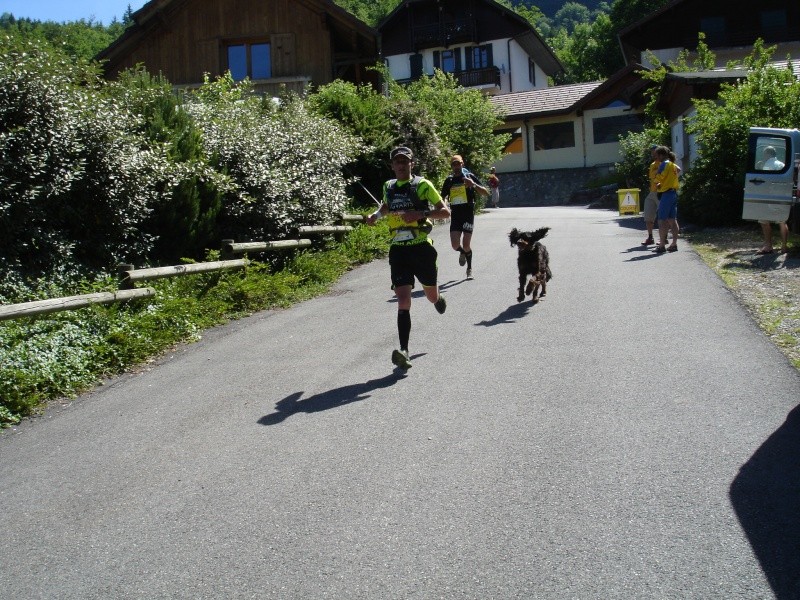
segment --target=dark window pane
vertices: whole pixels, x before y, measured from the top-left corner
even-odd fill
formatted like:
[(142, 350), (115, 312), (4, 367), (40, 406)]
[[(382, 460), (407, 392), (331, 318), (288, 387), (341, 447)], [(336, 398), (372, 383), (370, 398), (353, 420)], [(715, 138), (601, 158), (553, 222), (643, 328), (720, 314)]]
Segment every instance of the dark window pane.
[(489, 50), (490, 46), (482, 46), (471, 48), (471, 65), (467, 65), (474, 69), (486, 68), (490, 66)]
[(246, 48), (244, 45), (228, 46), (228, 67), (234, 80), (237, 81), (243, 80), (247, 75), (247, 55)]
[(456, 71), (456, 59), (453, 50), (446, 50), (441, 52), (441, 71), (448, 73), (452, 73)]
[(574, 125), (572, 121), (534, 126), (534, 146), (536, 151), (573, 147), (575, 146), (575, 138)]
[(619, 141), (619, 136), (628, 134), (630, 132), (639, 132), (643, 130), (643, 125), (642, 116), (635, 114), (624, 115), (593, 119), (593, 132), (594, 144), (615, 143)]
[(252, 74), (252, 79), (266, 79), (271, 78), (271, 65), (270, 44), (262, 43), (260, 44), (253, 44), (251, 48)]

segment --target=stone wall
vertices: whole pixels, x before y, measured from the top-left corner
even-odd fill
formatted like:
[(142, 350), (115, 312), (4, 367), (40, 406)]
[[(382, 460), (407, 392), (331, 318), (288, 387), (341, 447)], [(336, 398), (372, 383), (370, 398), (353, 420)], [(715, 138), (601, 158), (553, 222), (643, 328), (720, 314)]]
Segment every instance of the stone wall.
[(500, 195), (500, 207), (547, 206), (567, 205), (571, 203), (588, 203), (594, 201), (596, 196), (612, 194), (615, 200), (617, 186), (605, 186), (599, 189), (596, 195), (585, 190), (589, 182), (609, 175), (608, 166), (597, 167), (509, 173), (498, 173), (501, 182)]

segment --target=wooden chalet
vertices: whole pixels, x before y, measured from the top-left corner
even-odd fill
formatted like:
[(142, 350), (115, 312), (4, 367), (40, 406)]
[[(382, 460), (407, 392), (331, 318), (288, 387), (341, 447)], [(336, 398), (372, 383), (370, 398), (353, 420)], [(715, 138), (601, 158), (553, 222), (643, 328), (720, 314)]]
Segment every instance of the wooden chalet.
[(382, 53), (393, 79), (401, 82), (417, 80), (424, 75), (432, 75), (435, 69), (453, 74), (462, 86), (482, 89), (486, 94), (500, 94), (547, 87), (549, 78), (563, 71), (563, 67), (553, 52), (526, 20), (514, 12), (492, 0), (405, 0), (377, 26), (381, 35)]
[(140, 63), (152, 74), (163, 74), (173, 85), (190, 87), (202, 85), (205, 73), (214, 78), (229, 70), (237, 81), (249, 77), (259, 93), (277, 95), (283, 89), (302, 93), (309, 85), (316, 86), (340, 79), (357, 83), (377, 83), (377, 75), (366, 69), (380, 61), (378, 32), (329, 0), (151, 0), (133, 15), (133, 23), (121, 37), (96, 57), (104, 62), (106, 75), (111, 77)]

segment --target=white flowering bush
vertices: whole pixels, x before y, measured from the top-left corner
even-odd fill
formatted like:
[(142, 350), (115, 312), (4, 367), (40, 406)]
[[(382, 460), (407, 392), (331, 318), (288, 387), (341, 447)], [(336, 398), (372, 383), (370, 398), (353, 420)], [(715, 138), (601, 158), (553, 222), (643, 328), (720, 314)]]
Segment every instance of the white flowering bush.
[(341, 169), (361, 150), (360, 142), (332, 120), (312, 114), (301, 99), (287, 95), (278, 101), (255, 97), (246, 83), (236, 85), (229, 77), (223, 77), (213, 82), (207, 81), (201, 90), (189, 98), (186, 107), (202, 131), (205, 148), (217, 168), (229, 176), (236, 186), (225, 197), (220, 226), (222, 235), (239, 241), (272, 239), (290, 234), (297, 226), (332, 223), (349, 203), (345, 190), (347, 181)]
[(95, 66), (74, 61), (41, 43), (5, 37), (0, 39), (0, 51), (5, 55), (0, 64), (0, 256), (0, 294), (9, 293), (8, 286), (27, 280), (54, 275), (73, 277), (82, 272), (112, 269), (116, 263), (142, 260), (149, 252), (154, 238), (141, 227), (163, 186), (167, 173), (164, 150), (136, 132), (142, 117), (121, 109), (111, 96), (105, 95)]

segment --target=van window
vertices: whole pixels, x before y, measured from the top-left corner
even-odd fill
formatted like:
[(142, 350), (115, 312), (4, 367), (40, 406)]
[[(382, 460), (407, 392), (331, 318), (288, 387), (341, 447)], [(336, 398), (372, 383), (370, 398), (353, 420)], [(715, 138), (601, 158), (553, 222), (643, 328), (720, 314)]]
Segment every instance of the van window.
[(785, 172), (789, 167), (790, 160), (787, 155), (790, 144), (789, 139), (781, 136), (763, 135), (751, 136), (748, 152), (748, 171), (753, 172)]

